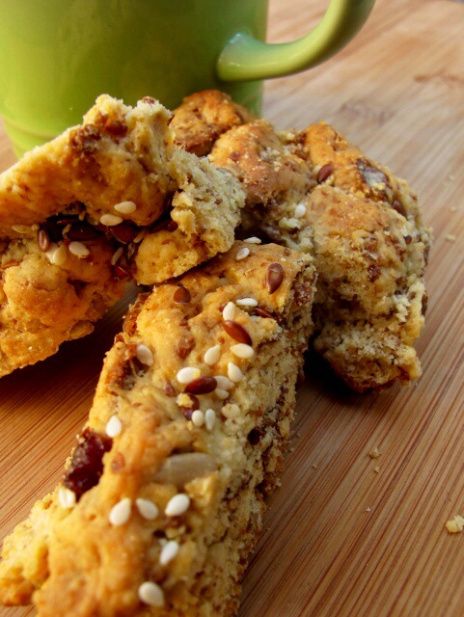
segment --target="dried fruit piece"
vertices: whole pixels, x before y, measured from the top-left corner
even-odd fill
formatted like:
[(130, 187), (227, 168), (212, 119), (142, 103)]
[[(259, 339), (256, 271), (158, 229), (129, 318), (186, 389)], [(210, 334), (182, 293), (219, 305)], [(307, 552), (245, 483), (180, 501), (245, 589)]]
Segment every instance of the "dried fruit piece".
[(73, 453), (70, 465), (66, 472), (64, 479), (64, 485), (76, 494), (76, 499), (79, 500), (82, 495), (93, 487), (97, 485), (103, 470), (103, 455), (110, 450), (112, 445), (112, 439), (104, 436), (89, 428), (86, 428), (80, 437), (79, 442)]

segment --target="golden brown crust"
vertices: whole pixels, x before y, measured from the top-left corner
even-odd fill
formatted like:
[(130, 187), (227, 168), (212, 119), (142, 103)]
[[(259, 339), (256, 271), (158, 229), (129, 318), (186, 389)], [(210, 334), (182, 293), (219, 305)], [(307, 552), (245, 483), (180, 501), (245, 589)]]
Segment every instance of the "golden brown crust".
[(175, 111), (170, 126), (174, 133), (174, 140), (176, 144), (199, 156), (207, 155), (219, 136), (231, 128), (252, 120), (252, 115), (243, 107), (235, 102), (226, 94), (216, 90), (205, 90), (187, 96)]
[(217, 139), (209, 157), (213, 162), (232, 171), (242, 183), (246, 193), (246, 207), (242, 214), (242, 233), (259, 235), (313, 255), (319, 275), (318, 291), (314, 309), (318, 333), (314, 344), (341, 377), (354, 389), (360, 391), (387, 386), (396, 380), (407, 382), (420, 376), (420, 364), (413, 346), (423, 326), (426, 294), (423, 276), (430, 244), (430, 232), (423, 224), (416, 197), (404, 180), (398, 179), (386, 168), (371, 160), (325, 122), (315, 124), (300, 132), (276, 132), (269, 123), (259, 120), (231, 128)]
[(304, 194), (314, 184), (307, 166), (299, 157), (293, 154), (286, 148), (270, 124), (264, 120), (257, 120), (250, 123), (231, 129), (217, 140), (209, 158), (212, 162), (233, 172), (240, 180), (246, 191), (246, 202), (248, 206), (267, 205), (285, 200), (291, 200), (294, 195)]
[(133, 109), (106, 95), (100, 97), (85, 117), (82, 125), (68, 130), (51, 142), (28, 153), (15, 165), (0, 176), (0, 261), (2, 276), (0, 283), (0, 375), (42, 359), (55, 352), (63, 341), (85, 335), (93, 329), (93, 324), (124, 291), (123, 281), (133, 277), (140, 284), (153, 284), (181, 274), (232, 245), (243, 197), (239, 183), (228, 173), (173, 146), (168, 124), (170, 113), (153, 99), (143, 99)]
[[(241, 577), (262, 524), (266, 496), (276, 485), (293, 412), (295, 381), (311, 329), (310, 306), (314, 289), (314, 270), (310, 258), (275, 245), (257, 246), (237, 242), (231, 251), (173, 283), (163, 284), (137, 301), (107, 357), (81, 444), (68, 462), (65, 484), (81, 498), (73, 508), (63, 509), (59, 489), (34, 507), (30, 517), (6, 540), (0, 570), (0, 598), (7, 604), (30, 602), (32, 590), (39, 616), (114, 617), (122, 615), (172, 617), (231, 617), (237, 610)], [(102, 474), (89, 483), (89, 467), (84, 467), (83, 452), (91, 441), (103, 457)], [(164, 598), (163, 606), (149, 608), (137, 594), (144, 581), (156, 582)], [(127, 498), (131, 499), (127, 520), (118, 525), (108, 519), (114, 505)], [(179, 492), (189, 496), (188, 506), (176, 515), (166, 514), (167, 503)], [(137, 499), (142, 498), (156, 505), (160, 513), (150, 520), (141, 515)], [(122, 424), (109, 444), (104, 436), (112, 417)], [(251, 345), (239, 349), (252, 352), (253, 357), (239, 357), (235, 346), (246, 335)], [(162, 553), (168, 539), (175, 548), (173, 559), (164, 564)], [(201, 376), (181, 377), (180, 369), (198, 369)], [(251, 252), (241, 260), (236, 258), (245, 247)], [(245, 298), (256, 300), (257, 307), (241, 302)], [(192, 412), (202, 410), (202, 423)], [(218, 353), (208, 351), (219, 344)], [(211, 412), (216, 421), (209, 426)]]

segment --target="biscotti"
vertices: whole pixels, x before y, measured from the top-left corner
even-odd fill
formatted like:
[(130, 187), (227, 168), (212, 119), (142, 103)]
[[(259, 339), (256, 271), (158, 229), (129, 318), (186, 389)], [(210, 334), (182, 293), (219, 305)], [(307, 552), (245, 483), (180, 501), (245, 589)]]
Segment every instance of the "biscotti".
[[(397, 178), (386, 168), (368, 158), (326, 123), (315, 124), (302, 131), (278, 132), (265, 120), (252, 120), (237, 126), (236, 117), (228, 129), (222, 125), (220, 137), (208, 149), (210, 161), (235, 173), (246, 191), (246, 206), (242, 213), (242, 233), (258, 236), (313, 255), (318, 273), (318, 289), (314, 305), (315, 331), (314, 346), (351, 388), (359, 392), (382, 388), (397, 381), (406, 383), (417, 378), (422, 371), (414, 345), (423, 327), (427, 300), (424, 275), (430, 244), (430, 231), (423, 223), (416, 196), (405, 181)], [(195, 140), (196, 122), (187, 123), (188, 106), (181, 105), (174, 115), (180, 114), (189, 130), (174, 137), (180, 145), (183, 137), (187, 149)], [(209, 134), (203, 125), (198, 136)], [(194, 106), (193, 95), (189, 99), (189, 107)]]
[(145, 98), (132, 108), (104, 94), (86, 115), (82, 125), (70, 129), (49, 143), (28, 153), (15, 165), (0, 176), (0, 266), (2, 274), (0, 289), (0, 376), (27, 364), (31, 364), (54, 353), (63, 341), (83, 336), (92, 330), (94, 322), (122, 295), (126, 282), (131, 279), (148, 286), (180, 274), (232, 246), (244, 195), (237, 180), (230, 174), (174, 146), (169, 126), (170, 113), (153, 99)]
[(106, 359), (88, 421), (67, 464), (64, 482), (50, 495), (35, 505), (29, 519), (20, 525), (5, 542), (0, 567), (0, 597), (4, 604), (36, 603), (39, 617), (120, 617), (125, 616), (188, 617), (231, 617), (237, 613), (241, 578), (261, 528), (266, 496), (277, 484), (294, 409), (296, 379), (312, 327), (310, 314), (316, 274), (310, 257), (273, 244), (259, 246), (252, 242), (237, 242), (231, 251), (173, 282), (163, 284), (137, 300)]

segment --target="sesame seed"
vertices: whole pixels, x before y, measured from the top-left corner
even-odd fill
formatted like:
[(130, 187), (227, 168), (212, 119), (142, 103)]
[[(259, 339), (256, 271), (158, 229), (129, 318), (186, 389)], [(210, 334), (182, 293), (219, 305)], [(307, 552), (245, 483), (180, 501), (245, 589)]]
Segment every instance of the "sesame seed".
[(227, 373), (230, 380), (236, 383), (242, 380), (244, 376), (242, 372), (238, 366), (234, 363), (229, 361), (228, 366)]
[(102, 225), (110, 227), (111, 226), (115, 226), (120, 224), (123, 220), (121, 217), (111, 214), (103, 214), (100, 218), (100, 222)]
[(213, 366), (215, 364), (219, 361), (221, 348), (220, 344), (217, 344), (217, 345), (210, 347), (205, 353), (203, 358), (205, 363), (209, 365), (209, 366)]
[(226, 399), (230, 396), (230, 392), (226, 390), (221, 388), (217, 388), (215, 391), (216, 396), (221, 400), (225, 400)]
[(166, 543), (162, 548), (159, 560), (161, 565), (164, 566), (166, 565), (176, 557), (179, 551), (179, 545), (177, 541), (171, 540)]
[(165, 514), (170, 517), (177, 516), (184, 514), (189, 508), (190, 504), (190, 500), (189, 496), (184, 493), (179, 493), (172, 497), (169, 501), (165, 509)]
[(304, 216), (306, 212), (306, 207), (304, 204), (300, 203), (295, 208), (294, 215), (296, 218), (300, 218)]
[(71, 254), (72, 254), (80, 259), (83, 259), (87, 257), (90, 253), (89, 249), (82, 243), (77, 241), (73, 241), (69, 244), (68, 248)]
[(61, 486), (58, 491), (58, 502), (60, 506), (65, 509), (71, 509), (75, 506), (76, 502), (76, 496), (74, 492), (69, 489), (65, 487)]
[(200, 377), (201, 373), (199, 369), (195, 367), (184, 367), (177, 372), (176, 378), (179, 383), (183, 384), (187, 384), (191, 382)]
[(215, 377), (217, 385), (218, 388), (226, 390), (230, 390), (233, 386), (234, 385), (232, 381), (231, 380), (224, 376), (219, 375)]
[(151, 366), (154, 361), (154, 357), (152, 351), (144, 344), (138, 344), (136, 348), (136, 356), (139, 361), (143, 364), (147, 366)]
[(122, 429), (122, 424), (120, 419), (114, 414), (108, 421), (106, 425), (105, 430), (106, 434), (111, 438), (113, 438), (117, 436), (121, 433)]
[(255, 353), (254, 349), (250, 345), (243, 343), (239, 343), (234, 345), (230, 348), (232, 353), (237, 357), (243, 359), (250, 359), (254, 357)]
[(139, 586), (138, 593), (139, 599), (144, 603), (150, 606), (156, 607), (160, 607), (164, 606), (164, 593), (161, 587), (155, 583), (151, 581), (146, 581)]
[(109, 517), (109, 522), (114, 526), (121, 526), (127, 523), (130, 517), (131, 511), (131, 500), (128, 498), (124, 498), (114, 505), (110, 512)]
[(205, 413), (205, 423), (206, 429), (211, 432), (213, 428), (216, 420), (216, 414), (214, 410), (212, 409), (207, 409)]
[(261, 239), (255, 236), (251, 236), (243, 241), (251, 244), (260, 244), (262, 243)]
[(157, 518), (159, 514), (159, 510), (155, 503), (147, 499), (141, 498), (137, 498), (135, 503), (139, 513), (144, 519), (149, 520), (153, 520)]
[(259, 305), (256, 299), (249, 297), (245, 298), (238, 299), (237, 298), (236, 303), (238, 306), (247, 308), (248, 307), (253, 308)]
[(194, 410), (191, 418), (192, 422), (195, 426), (200, 427), (204, 424), (204, 415), (202, 411), (200, 410)]
[(118, 262), (124, 251), (124, 249), (123, 247), (119, 247), (113, 254), (111, 260), (111, 265), (115, 266), (117, 262)]
[(114, 210), (122, 214), (129, 214), (133, 213), (136, 209), (137, 208), (136, 204), (132, 201), (124, 201), (114, 205)]
[(243, 247), (239, 249), (236, 254), (235, 257), (236, 260), (239, 261), (244, 259), (250, 255), (250, 249), (247, 247)]
[(225, 321), (234, 320), (235, 313), (235, 309), (236, 309), (235, 305), (233, 302), (229, 301), (225, 306), (222, 313), (223, 318)]
[(136, 244), (140, 243), (143, 239), (145, 235), (145, 232), (142, 230), (136, 235), (132, 242)]

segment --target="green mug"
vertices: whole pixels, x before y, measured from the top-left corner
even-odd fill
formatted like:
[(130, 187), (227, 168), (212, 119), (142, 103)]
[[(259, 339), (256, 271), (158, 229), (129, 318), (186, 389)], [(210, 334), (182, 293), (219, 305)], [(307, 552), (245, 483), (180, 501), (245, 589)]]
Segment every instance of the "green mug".
[(38, 144), (50, 139), (69, 126), (77, 123), (99, 94), (108, 93), (131, 103), (146, 95), (154, 96), (171, 109), (189, 92), (213, 87), (228, 91), (236, 101), (259, 114), (262, 92), (262, 79), (286, 75), (314, 66), (332, 55), (351, 39), (365, 21), (375, 0), (331, 0), (325, 16), (312, 32), (296, 41), (282, 44), (265, 44), (268, 0), (0, 0), (0, 110), (6, 130), (18, 155)]

